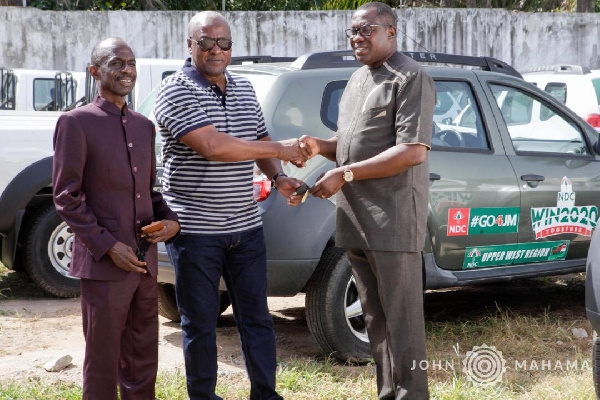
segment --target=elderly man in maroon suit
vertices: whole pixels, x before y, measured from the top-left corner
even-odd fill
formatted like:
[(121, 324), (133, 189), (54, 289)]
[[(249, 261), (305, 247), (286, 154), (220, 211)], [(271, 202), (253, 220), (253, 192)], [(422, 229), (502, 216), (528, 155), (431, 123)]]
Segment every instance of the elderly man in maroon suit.
[[(124, 98), (133, 89), (136, 78), (136, 60), (130, 47), (120, 38), (111, 38), (98, 43), (93, 50), (89, 71), (98, 84), (99, 92), (93, 103), (64, 114), (58, 119), (54, 139), (55, 150), (53, 175), (54, 201), (58, 212), (75, 234), (70, 275), (81, 278), (81, 297), (83, 328), (86, 344), (84, 365), (83, 399), (117, 400), (117, 384), (123, 399), (153, 399), (158, 360), (157, 263), (156, 242), (170, 240), (179, 230), (177, 216), (168, 208), (160, 193), (154, 190), (156, 171), (154, 147), (155, 129), (148, 119), (128, 109)], [(136, 254), (142, 235), (141, 228), (153, 221), (162, 221), (163, 228), (144, 237), (152, 244), (144, 258)]]

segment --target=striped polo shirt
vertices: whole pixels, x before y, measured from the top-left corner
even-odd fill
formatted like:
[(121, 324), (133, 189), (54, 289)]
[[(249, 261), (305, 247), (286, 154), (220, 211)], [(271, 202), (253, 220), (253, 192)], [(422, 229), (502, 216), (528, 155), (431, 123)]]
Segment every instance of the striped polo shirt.
[(164, 80), (158, 95), (154, 111), (162, 139), (163, 175), (163, 195), (172, 210), (178, 214), (182, 233), (201, 234), (225, 234), (245, 231), (261, 226), (262, 222), (253, 195), (253, 175), (254, 161), (224, 162), (207, 160), (179, 140), (188, 132), (213, 124), (218, 131), (243, 140), (254, 141), (268, 136), (262, 112), (251, 83), (242, 76), (225, 72), (227, 80), (225, 94), (221, 96), (208, 80), (198, 72), (188, 58), (182, 69)]

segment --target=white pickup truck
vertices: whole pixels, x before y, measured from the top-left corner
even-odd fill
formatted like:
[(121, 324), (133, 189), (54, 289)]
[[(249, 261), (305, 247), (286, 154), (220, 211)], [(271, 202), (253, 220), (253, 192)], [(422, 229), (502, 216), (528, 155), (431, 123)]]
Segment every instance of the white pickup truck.
[(84, 97), (85, 93), (86, 72), (80, 72), (49, 70), (14, 69), (0, 68), (0, 110), (29, 111), (63, 111), (74, 107), (76, 103)]
[[(53, 71), (17, 70), (0, 69), (0, 87), (2, 91), (0, 106), (0, 140), (2, 147), (0, 162), (2, 169), (0, 176), (0, 223), (1, 261), (8, 268), (26, 271), (33, 281), (40, 287), (51, 294), (62, 297), (78, 296), (79, 292), (79, 280), (69, 277), (68, 272), (71, 257), (72, 233), (56, 212), (52, 200), (52, 177), (53, 135), (57, 120), (62, 110), (89, 102), (95, 92), (95, 83), (89, 75), (86, 79), (85, 73), (57, 74)], [(135, 107), (165, 76), (181, 68), (184, 60), (166, 60), (138, 59), (138, 77), (135, 90), (129, 97), (129, 102)], [(48, 98), (49, 90), (41, 91), (42, 83), (45, 89), (54, 88), (53, 93), (70, 93), (69, 97)], [(37, 101), (31, 96), (38, 94)]]
[(61, 113), (52, 111), (42, 113), (34, 111), (0, 111), (0, 138), (2, 145), (0, 160), (3, 172), (0, 176), (0, 232), (2, 244), (1, 253), (1, 261), (7, 268), (24, 269), (33, 281), (45, 290), (57, 296), (68, 297), (77, 295), (79, 291), (79, 282), (68, 276), (71, 247), (70, 240), (65, 241), (68, 229), (56, 212), (52, 200), (52, 161), (53, 151), (52, 138), (57, 119)]

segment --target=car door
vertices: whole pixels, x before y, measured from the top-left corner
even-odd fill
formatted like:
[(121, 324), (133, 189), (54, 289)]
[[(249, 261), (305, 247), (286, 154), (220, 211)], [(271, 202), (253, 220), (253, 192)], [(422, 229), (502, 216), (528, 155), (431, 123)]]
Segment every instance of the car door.
[[(473, 72), (465, 70), (436, 69), (430, 68), (429, 72), (435, 80), (437, 92), (437, 101), (434, 113), (434, 130), (432, 138), (432, 151), (430, 157), (430, 197), (428, 225), (435, 262), (441, 269), (460, 270), (490, 266), (481, 260), (472, 258), (469, 253), (477, 254), (477, 248), (517, 242), (520, 196), (516, 176), (505, 154), (504, 148), (488, 103), (481, 87)], [(447, 76), (457, 76), (451, 79)]]
[(515, 263), (541, 262), (586, 258), (592, 231), (596, 224), (600, 202), (600, 160), (591, 147), (592, 141), (596, 140), (595, 136), (576, 115), (551, 97), (517, 80), (507, 79), (490, 79), (484, 84), (492, 97), (492, 104), (499, 128), (507, 145), (507, 155), (517, 175), (521, 197), (521, 213), (518, 238), (520, 252)]

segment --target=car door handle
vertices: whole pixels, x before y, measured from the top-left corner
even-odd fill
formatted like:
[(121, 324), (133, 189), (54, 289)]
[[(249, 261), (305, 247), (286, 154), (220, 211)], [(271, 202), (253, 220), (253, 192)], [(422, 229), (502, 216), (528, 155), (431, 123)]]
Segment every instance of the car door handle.
[(430, 173), (429, 176), (429, 180), (431, 181), (440, 180), (441, 178), (442, 177), (438, 174), (434, 173)]
[(524, 174), (526, 175), (521, 175), (521, 180), (527, 182), (527, 185), (532, 188), (536, 188), (539, 184), (539, 182), (545, 181), (545, 177), (540, 175), (534, 174)]
[(545, 177), (540, 175), (532, 174), (526, 174), (521, 176), (521, 180), (528, 182), (541, 182), (545, 180)]

